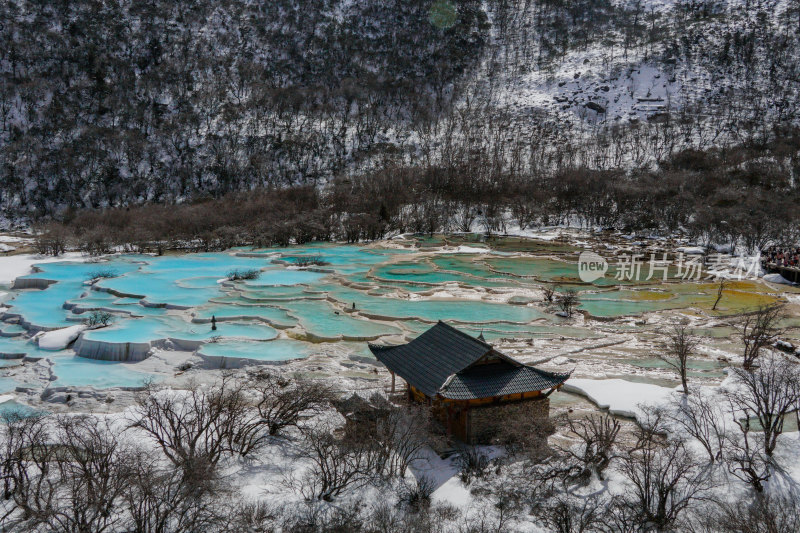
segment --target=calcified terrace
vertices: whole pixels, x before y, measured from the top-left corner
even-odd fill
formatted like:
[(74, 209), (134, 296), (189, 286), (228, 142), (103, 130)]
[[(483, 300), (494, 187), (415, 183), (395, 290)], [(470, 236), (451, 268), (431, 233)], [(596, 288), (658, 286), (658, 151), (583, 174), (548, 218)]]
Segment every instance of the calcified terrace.
[[(440, 318), (475, 336), (479, 333), (514, 356), (558, 370), (575, 370), (575, 376), (618, 377), (654, 384), (674, 385), (673, 376), (655, 356), (665, 322), (687, 318), (702, 341), (699, 357), (690, 364), (694, 379), (720, 380), (724, 363), (739, 353), (729, 318), (762, 304), (788, 302), (787, 339), (799, 338), (795, 288), (754, 280), (730, 282), (716, 310), (711, 309), (718, 293), (716, 281), (681, 281), (671, 269), (668, 281), (615, 279), (614, 260), (628, 253), (675, 252), (681, 243), (663, 240), (635, 242), (616, 236), (594, 237), (550, 234), (541, 239), (506, 238), (488, 240), (478, 235), (411, 237), (367, 245), (314, 245), (262, 250), (238, 249), (223, 253), (160, 256), (118, 255), (91, 262), (57, 262), (38, 265), (32, 274), (18, 278), (6, 296), (0, 329), (0, 393), (16, 393), (25, 401), (58, 392), (136, 388), (149, 380), (172, 380), (190, 374), (253, 364), (286, 364), (294, 371), (354, 380), (367, 386), (386, 377), (366, 348), (366, 341), (391, 343), (408, 341)], [(591, 283), (580, 282), (577, 265), (578, 254), (587, 248), (602, 253), (613, 264), (606, 276)], [(558, 316), (556, 307), (544, 301), (542, 288), (576, 289), (581, 303), (572, 318)], [(37, 332), (75, 331), (62, 345), (44, 349)], [(111, 313), (110, 326), (63, 330), (83, 323), (93, 311)], [(231, 281), (229, 271), (259, 270), (257, 279)]]

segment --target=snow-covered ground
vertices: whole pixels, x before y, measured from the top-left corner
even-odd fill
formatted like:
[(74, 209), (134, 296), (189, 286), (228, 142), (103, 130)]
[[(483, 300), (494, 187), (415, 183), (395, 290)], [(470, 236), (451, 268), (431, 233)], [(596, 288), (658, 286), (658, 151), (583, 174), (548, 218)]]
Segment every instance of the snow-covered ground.
[(69, 252), (56, 257), (31, 254), (24, 254), (4, 256), (0, 256), (0, 285), (5, 285), (10, 286), (14, 281), (18, 277), (24, 276), (31, 273), (33, 265), (39, 263), (46, 263), (66, 261), (84, 261), (88, 258), (81, 253), (75, 252)]

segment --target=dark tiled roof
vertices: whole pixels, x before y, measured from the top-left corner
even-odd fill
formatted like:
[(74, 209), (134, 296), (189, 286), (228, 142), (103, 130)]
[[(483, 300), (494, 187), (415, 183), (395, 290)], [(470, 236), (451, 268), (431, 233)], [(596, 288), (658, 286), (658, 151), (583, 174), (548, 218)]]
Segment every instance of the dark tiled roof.
[(492, 350), (491, 346), (440, 321), (438, 323), (412, 341), (404, 345), (392, 346), (369, 345), (371, 351), (387, 368), (428, 396), (435, 396), (441, 387), (450, 376), (464, 369)]
[(445, 398), (456, 400), (464, 400), (490, 397), (544, 390), (560, 385), (568, 378), (569, 374), (555, 374), (524, 365), (518, 366), (504, 361), (496, 363), (478, 365), (459, 372), (438, 391)]
[(440, 321), (430, 329), (409, 343), (396, 346), (369, 345), (371, 350), (386, 367), (425, 394), (432, 397), (438, 394), (450, 399), (473, 399), (549, 389), (562, 383), (570, 376), (550, 373), (519, 363), (501, 353), (499, 362), (470, 366), (492, 351), (492, 346), (483, 341), (470, 336)]

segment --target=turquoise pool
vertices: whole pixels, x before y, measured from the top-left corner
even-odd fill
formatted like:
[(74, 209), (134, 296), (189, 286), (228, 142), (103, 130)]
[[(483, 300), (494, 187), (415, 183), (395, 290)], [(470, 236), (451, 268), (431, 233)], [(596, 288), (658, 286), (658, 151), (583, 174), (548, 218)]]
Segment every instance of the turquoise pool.
[(71, 355), (62, 355), (49, 358), (54, 363), (53, 372), (58, 377), (56, 381), (52, 382), (54, 386), (68, 386), (79, 387), (90, 386), (96, 388), (125, 387), (140, 387), (149, 381), (157, 381), (160, 377), (136, 370), (130, 364), (89, 359)]
[[(211, 357), (231, 357), (278, 361), (311, 355), (320, 346), (299, 340), (366, 346), (354, 340), (417, 334), (439, 319), (456, 323), (466, 332), (493, 340), (503, 338), (590, 338), (596, 334), (553, 315), (555, 308), (542, 305), (536, 290), (541, 282), (560, 283), (559, 290), (571, 285), (580, 292), (580, 308), (599, 317), (630, 316), (650, 311), (706, 304), (711, 289), (688, 284), (621, 284), (608, 278), (593, 285), (578, 284), (574, 250), (567, 250), (557, 258), (548, 255), (519, 253), (439, 253), (431, 247), (393, 249), (352, 245), (313, 244), (283, 248), (166, 256), (124, 255), (96, 263), (64, 262), (47, 264), (24, 278), (52, 280), (46, 288), (12, 290), (7, 298), (11, 307), (5, 319), (14, 322), (19, 315), (21, 324), (0, 323), (0, 331), (20, 337), (0, 337), (0, 353), (19, 353), (48, 358), (56, 364), (59, 383), (105, 386), (136, 386), (149, 376), (136, 373), (134, 365), (75, 358), (70, 353), (41, 352), (29, 339), (33, 329), (65, 327), (85, 320), (94, 308), (114, 312), (111, 326), (84, 332), (84, 340), (115, 344), (146, 343), (168, 339), (187, 342), (175, 344), (188, 351), (199, 345), (199, 353)], [(231, 282), (226, 279), (230, 270), (260, 270), (259, 279)], [(455, 282), (473, 290), (468, 297), (437, 298)], [(323, 272), (297, 268), (310, 258), (325, 263)], [(499, 303), (493, 293), (521, 291), (511, 303)], [(88, 282), (101, 270), (110, 275), (92, 285)], [(284, 329), (292, 339), (279, 338), (278, 329)], [(208, 323), (213, 315), (218, 318), (216, 331)]]
[(261, 361), (283, 361), (307, 357), (313, 353), (316, 345), (300, 341), (281, 339), (265, 342), (229, 341), (222, 341), (203, 345), (198, 354), (215, 357), (251, 359)]

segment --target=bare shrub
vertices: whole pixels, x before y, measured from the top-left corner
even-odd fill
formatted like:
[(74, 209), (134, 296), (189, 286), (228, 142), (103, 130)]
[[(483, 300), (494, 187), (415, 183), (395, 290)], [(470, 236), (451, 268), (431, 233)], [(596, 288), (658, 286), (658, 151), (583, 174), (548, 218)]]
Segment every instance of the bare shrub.
[(225, 529), (231, 533), (247, 533), (251, 532), (270, 533), (277, 531), (277, 527), (282, 516), (282, 509), (265, 500), (257, 501), (246, 501), (240, 504), (234, 509), (234, 513), (232, 517), (232, 523)]
[(119, 274), (117, 270), (109, 267), (110, 268), (99, 268), (92, 271), (87, 274), (87, 280), (92, 281), (109, 278), (117, 277)]
[(477, 446), (464, 446), (461, 450), (458, 457), (458, 465), (462, 482), (468, 486), (474, 479), (482, 479), (487, 475), (490, 462), (488, 455)]
[(111, 323), (114, 318), (112, 314), (106, 311), (100, 310), (96, 310), (89, 312), (88, 316), (83, 320), (84, 324), (90, 327), (103, 326), (107, 326)]
[(722, 533), (733, 531), (744, 533), (792, 533), (800, 531), (800, 506), (795, 498), (780, 496), (761, 495), (752, 500), (749, 504), (723, 504), (717, 509), (710, 512), (706, 518), (707, 531)]
[(571, 288), (568, 288), (558, 297), (557, 304), (559, 308), (567, 317), (571, 317), (575, 309), (580, 303), (577, 291)]
[(431, 503), (431, 497), (436, 488), (435, 484), (432, 479), (424, 476), (415, 479), (413, 483), (404, 483), (400, 489), (399, 498), (401, 504), (415, 511), (429, 507)]
[(575, 498), (567, 496), (561, 496), (536, 509), (535, 515), (552, 533), (580, 533), (598, 531), (597, 526), (598, 522), (604, 519), (604, 507), (608, 503), (597, 497)]
[(313, 256), (298, 256), (293, 258), (293, 262), (295, 266), (301, 267), (320, 266), (324, 266), (329, 265), (329, 262), (325, 261), (321, 255), (317, 255)]
[(338, 532), (357, 533), (364, 531), (364, 520), (360, 506), (349, 506), (337, 507), (316, 505), (315, 502), (308, 502), (304, 507), (296, 507), (290, 512), (286, 513), (280, 525), (280, 531), (291, 533), (334, 533)]
[(545, 285), (542, 289), (544, 301), (548, 303), (552, 303), (554, 299), (555, 289), (554, 287), (549, 285)]
[(234, 269), (229, 271), (226, 275), (227, 278), (232, 281), (249, 280), (254, 280), (259, 278), (262, 272), (258, 269)]
[(262, 371), (252, 374), (249, 387), (256, 395), (256, 407), (263, 422), (267, 427), (270, 435), (275, 436), (288, 427), (296, 427), (302, 414), (317, 412), (329, 406), (334, 396), (332, 389), (328, 386), (316, 381), (301, 379), (290, 379), (267, 372)]

